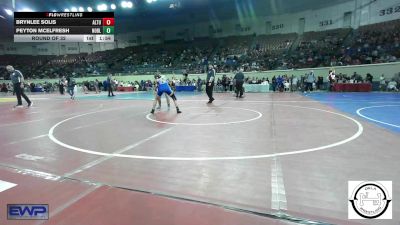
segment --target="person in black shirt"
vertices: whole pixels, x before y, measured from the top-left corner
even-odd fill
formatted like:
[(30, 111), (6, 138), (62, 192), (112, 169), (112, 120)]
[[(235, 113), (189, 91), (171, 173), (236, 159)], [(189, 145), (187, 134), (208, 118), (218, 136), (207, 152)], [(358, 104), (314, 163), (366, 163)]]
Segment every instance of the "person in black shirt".
[(243, 73), (243, 69), (241, 67), (238, 72), (236, 74), (234, 78), (236, 85), (236, 98), (242, 98), (243, 96), (243, 90), (244, 78), (245, 78)]
[(366, 82), (368, 82), (372, 84), (373, 80), (373, 76), (369, 73), (367, 73), (366, 78)]
[(112, 74), (110, 73), (107, 78), (108, 92), (108, 97), (112, 97), (115, 96), (112, 89), (113, 89), (113, 83)]
[(216, 72), (212, 65), (209, 65), (208, 72), (207, 71), (206, 86), (206, 92), (209, 98), (209, 99), (208, 103), (212, 103), (215, 99), (213, 97), (213, 91), (214, 83)]
[(65, 78), (66, 77), (62, 76), (59, 81), (59, 91), (61, 95), (64, 95), (64, 88), (65, 82)]
[(227, 91), (228, 81), (228, 79), (226, 75), (224, 74), (222, 78), (222, 84), (224, 93), (225, 92)]
[(276, 90), (276, 84), (277, 86), (276, 78), (274, 75), (272, 78), (272, 88), (274, 93)]
[(75, 78), (73, 78), (70, 76), (68, 76), (66, 80), (67, 80), (67, 90), (69, 94), (70, 95), (72, 100), (74, 100), (75, 99), (74, 90), (76, 83), (74, 79)]

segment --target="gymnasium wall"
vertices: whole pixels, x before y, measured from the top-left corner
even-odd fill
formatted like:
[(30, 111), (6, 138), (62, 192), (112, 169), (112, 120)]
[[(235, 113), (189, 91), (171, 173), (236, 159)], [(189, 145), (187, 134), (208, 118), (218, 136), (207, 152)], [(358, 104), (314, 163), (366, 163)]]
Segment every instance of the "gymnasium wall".
[[(374, 76), (374, 80), (378, 81), (381, 74), (384, 74), (387, 79), (392, 78), (396, 74), (400, 73), (400, 61), (395, 63), (388, 63), (368, 65), (350, 66), (335, 67), (336, 74), (342, 73), (343, 74), (351, 75), (356, 72), (364, 77), (368, 72)], [(258, 78), (267, 78), (267, 77), (271, 80), (272, 77), (275, 76), (287, 74), (289, 76), (293, 75), (299, 77), (313, 70), (316, 76), (323, 76), (326, 82), (329, 71), (333, 67), (322, 67), (320, 68), (305, 69), (291, 70), (279, 70), (260, 72), (246, 72), (245, 74), (246, 78), (248, 76)], [(116, 80), (127, 81), (136, 81), (144, 80), (153, 79), (153, 75), (137, 75), (133, 76), (115, 76)], [(206, 74), (190, 74), (189, 77), (191, 79), (196, 79), (199, 77), (205, 80)], [(234, 73), (217, 73), (217, 78), (221, 77), (225, 74), (228, 76), (234, 76)], [(166, 77), (171, 78), (175, 75), (175, 78), (181, 78), (184, 77), (180, 74), (173, 75), (169, 73)]]

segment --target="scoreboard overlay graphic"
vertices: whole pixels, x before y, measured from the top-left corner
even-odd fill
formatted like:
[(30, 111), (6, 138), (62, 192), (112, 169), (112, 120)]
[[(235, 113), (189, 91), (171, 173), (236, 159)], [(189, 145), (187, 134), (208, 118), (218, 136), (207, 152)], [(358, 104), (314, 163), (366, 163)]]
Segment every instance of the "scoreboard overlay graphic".
[(114, 16), (114, 12), (14, 12), (14, 42), (114, 42), (114, 27), (115, 23)]

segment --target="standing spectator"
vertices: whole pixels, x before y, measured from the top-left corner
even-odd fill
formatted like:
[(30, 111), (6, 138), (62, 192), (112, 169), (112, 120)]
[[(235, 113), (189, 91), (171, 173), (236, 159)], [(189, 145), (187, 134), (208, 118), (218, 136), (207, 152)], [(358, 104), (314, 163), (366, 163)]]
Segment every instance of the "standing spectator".
[(225, 92), (227, 91), (228, 81), (227, 76), (224, 74), (222, 78), (222, 84), (224, 93)]
[(277, 86), (279, 92), (283, 92), (284, 84), (283, 85), (284, 81), (283, 77), (280, 76), (280, 74), (276, 80)]
[(309, 74), (306, 74), (305, 81), (305, 86), (306, 84), (305, 88), (304, 93), (308, 93), (307, 92), (308, 89), (311, 93), (313, 90), (313, 84), (315, 81), (316, 80), (315, 75), (313, 70), (311, 70)]
[(66, 80), (67, 80), (67, 90), (69, 94), (70, 95), (72, 100), (74, 100), (75, 99), (74, 90), (76, 83), (74, 78), (71, 77), (73, 76), (68, 76)]
[(323, 77), (322, 76), (318, 76), (316, 88), (318, 89), (316, 90), (321, 90), (323, 85)]
[(110, 72), (107, 78), (108, 93), (108, 97), (112, 97), (115, 96), (112, 89), (113, 89), (113, 82), (112, 75)]
[(203, 91), (201, 90), (202, 88), (202, 79), (201, 81), (200, 77), (198, 77), (197, 82), (197, 91), (199, 92)]
[(384, 76), (384, 74), (382, 74), (380, 78), (380, 83), (379, 88), (380, 86), (380, 91), (384, 91), (386, 88), (386, 80)]
[(216, 72), (212, 65), (209, 65), (207, 74), (206, 83), (206, 92), (209, 98), (209, 99), (208, 103), (212, 103), (215, 99), (213, 97), (213, 93), (214, 83)]
[(59, 91), (61, 95), (64, 95), (65, 78), (65, 76), (62, 76), (59, 81)]
[(330, 84), (329, 87), (329, 91), (334, 91), (334, 85), (336, 82), (336, 77), (335, 72), (334, 70), (330, 70), (329, 73), (328, 77), (329, 83)]
[(21, 96), (23, 97), (28, 104), (28, 107), (31, 107), (33, 104), (27, 96), (25, 95), (24, 90), (24, 83), (23, 85), (24, 79), (23, 75), (19, 70), (15, 70), (13, 66), (9, 65), (7, 67), (6, 65), (6, 70), (10, 73), (10, 77), (14, 87), (14, 90), (17, 96), (17, 100), (18, 102), (16, 106), (14, 107), (22, 107), (22, 101)]
[(291, 83), (292, 83), (291, 91), (297, 91), (298, 84), (298, 80), (297, 76), (293, 76), (292, 74), (292, 79)]
[(238, 74), (237, 72), (234, 78), (236, 86), (236, 98), (243, 98), (243, 91), (244, 77), (243, 70), (241, 67), (238, 72)]
[(1, 90), (0, 91), (6, 93), (8, 92), (8, 89), (6, 84), (4, 82), (1, 87)]
[(371, 83), (372, 85), (373, 77), (370, 73), (369, 73), (367, 73), (365, 81)]
[(233, 90), (233, 78), (231, 77), (229, 78), (228, 79), (229, 87), (229, 91), (232, 92)]
[(287, 80), (289, 79), (284, 79), (284, 91), (290, 91), (290, 86), (291, 86), (289, 81)]
[(185, 72), (183, 72), (183, 78), (184, 76), (183, 81), (184, 85), (186, 85), (187, 86), (189, 81), (188, 78), (188, 74), (185, 70)]
[(95, 92), (96, 94), (100, 93), (99, 82), (97, 78), (94, 83)]
[(276, 78), (274, 75), (272, 78), (272, 88), (274, 93), (276, 90), (276, 84), (277, 86)]
[(85, 81), (82, 85), (82, 90), (84, 94), (88, 94), (88, 90), (89, 91), (87, 86)]
[(103, 81), (103, 91), (107, 91), (108, 90), (108, 86), (107, 79)]

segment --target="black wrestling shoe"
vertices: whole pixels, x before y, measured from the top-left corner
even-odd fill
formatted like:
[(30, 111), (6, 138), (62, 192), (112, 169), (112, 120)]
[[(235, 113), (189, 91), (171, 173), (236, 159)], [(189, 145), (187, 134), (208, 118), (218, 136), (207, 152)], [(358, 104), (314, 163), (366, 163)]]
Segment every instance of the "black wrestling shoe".
[(180, 109), (178, 107), (176, 108), (177, 110), (178, 115), (180, 113), (182, 113), (182, 111), (180, 111)]
[(153, 108), (151, 111), (151, 114), (154, 114), (155, 110)]

